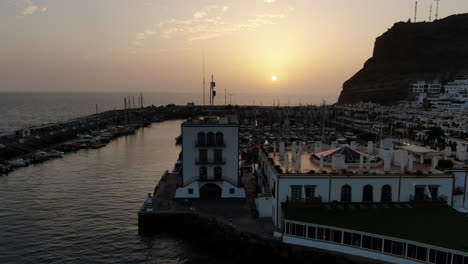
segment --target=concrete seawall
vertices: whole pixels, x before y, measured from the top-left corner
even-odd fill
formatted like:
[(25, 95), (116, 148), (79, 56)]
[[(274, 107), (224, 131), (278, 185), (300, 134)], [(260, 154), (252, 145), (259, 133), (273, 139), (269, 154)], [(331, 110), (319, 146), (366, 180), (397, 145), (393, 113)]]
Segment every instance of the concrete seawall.
[(275, 238), (264, 236), (250, 232), (241, 231), (238, 227), (216, 217), (203, 213), (186, 211), (188, 212), (163, 212), (153, 213), (139, 212), (138, 216), (139, 234), (145, 236), (156, 235), (162, 233), (167, 233), (181, 237), (213, 256), (222, 259), (227, 259), (236, 263), (246, 262), (251, 263), (255, 262), (260, 263), (377, 263), (375, 261), (348, 255), (333, 253), (328, 251), (286, 244)]

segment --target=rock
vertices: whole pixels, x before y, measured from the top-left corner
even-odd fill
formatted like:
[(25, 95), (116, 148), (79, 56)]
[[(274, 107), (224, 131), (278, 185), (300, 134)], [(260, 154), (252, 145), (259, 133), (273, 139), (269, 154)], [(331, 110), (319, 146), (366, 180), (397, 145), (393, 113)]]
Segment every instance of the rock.
[(363, 68), (343, 84), (343, 89), (338, 100), (338, 104), (346, 104), (370, 101), (382, 104), (392, 104), (407, 98), (410, 85), (419, 80), (432, 81), (436, 79), (444, 83), (451, 81), (458, 75), (464, 75), (468, 73), (468, 14), (461, 14), (430, 22), (420, 22), (416, 23), (404, 22), (395, 23), (393, 27), (376, 39), (372, 58), (365, 63)]

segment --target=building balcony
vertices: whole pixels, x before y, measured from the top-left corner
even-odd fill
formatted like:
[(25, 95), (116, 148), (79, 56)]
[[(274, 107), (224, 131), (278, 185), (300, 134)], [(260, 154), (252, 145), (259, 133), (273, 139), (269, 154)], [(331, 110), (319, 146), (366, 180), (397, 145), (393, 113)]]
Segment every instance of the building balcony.
[(195, 162), (196, 165), (223, 165), (227, 163), (223, 160), (214, 161), (202, 160), (196, 159)]
[(293, 198), (293, 199), (288, 196), (286, 198), (286, 203), (288, 204), (292, 204), (296, 205), (304, 204), (308, 205), (313, 204), (320, 204), (322, 201), (322, 197), (320, 196), (311, 197), (303, 198)]
[(418, 207), (425, 206), (442, 206), (447, 204), (447, 197), (442, 195), (435, 198), (434, 197), (432, 198), (427, 195), (410, 195), (410, 203), (414, 206), (420, 206)]
[(226, 146), (224, 142), (220, 144), (216, 143), (212, 144), (205, 143), (201, 143), (197, 142), (195, 145), (195, 147), (200, 148), (225, 148)]
[(198, 179), (201, 182), (217, 182), (224, 181), (222, 180), (226, 177), (222, 176), (214, 176), (214, 178), (209, 178), (206, 176), (199, 176)]

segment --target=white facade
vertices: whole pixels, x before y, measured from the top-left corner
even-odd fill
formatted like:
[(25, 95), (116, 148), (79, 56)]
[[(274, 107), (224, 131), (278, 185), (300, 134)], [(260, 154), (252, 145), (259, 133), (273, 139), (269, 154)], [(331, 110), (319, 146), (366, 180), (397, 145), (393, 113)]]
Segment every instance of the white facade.
[[(452, 199), (452, 189), (454, 181), (453, 175), (441, 173), (435, 174), (430, 173), (422, 174), (399, 172), (401, 171), (378, 174), (366, 174), (362, 173), (344, 174), (338, 172), (324, 174), (320, 173), (312, 174), (284, 174), (278, 173), (264, 152), (259, 153), (259, 170), (268, 181), (271, 197), (271, 204), (262, 203), (262, 208), (257, 209), (263, 212), (272, 211), (271, 215), (274, 223), (279, 228), (282, 221), (282, 212), (281, 203), (294, 201), (309, 202), (315, 201), (328, 203), (336, 201), (339, 202), (409, 202), (414, 200), (433, 199), (442, 199), (451, 205)], [(270, 205), (271, 209), (265, 207)]]
[(220, 119), (212, 119), (188, 121), (182, 124), (182, 142), (183, 164), (182, 168), (183, 180), (182, 187), (176, 190), (176, 198), (193, 199), (203, 198), (203, 189), (210, 187), (213, 191), (218, 193), (219, 198), (245, 198), (245, 192), (243, 188), (240, 188), (239, 169), (239, 137), (238, 126), (235, 122), (231, 121), (226, 118)]
[(455, 180), (454, 189), (453, 206), (454, 208), (460, 211), (465, 212), (468, 210), (468, 175), (468, 168), (463, 168), (465, 169), (455, 169), (450, 171), (454, 174)]
[(445, 92), (448, 93), (455, 94), (457, 93), (468, 92), (468, 76), (463, 77), (465, 78), (461, 78), (448, 83), (445, 86)]
[(418, 94), (422, 93), (437, 94), (441, 92), (442, 87), (441, 83), (437, 82), (430, 83), (423, 81), (419, 81), (416, 83), (412, 84), (412, 92)]

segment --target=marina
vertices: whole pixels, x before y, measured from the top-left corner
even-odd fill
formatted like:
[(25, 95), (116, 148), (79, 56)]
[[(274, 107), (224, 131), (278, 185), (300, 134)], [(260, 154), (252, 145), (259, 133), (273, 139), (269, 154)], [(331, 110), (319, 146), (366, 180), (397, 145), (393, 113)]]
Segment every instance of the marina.
[(1, 247), (0, 263), (78, 263), (112, 262), (117, 263), (152, 263), (159, 261), (175, 264), (186, 259), (203, 259), (205, 255), (188, 242), (175, 237), (162, 234), (154, 237), (139, 237), (135, 209), (141, 205), (140, 195), (152, 191), (166, 168), (172, 167), (181, 149), (174, 144), (172, 135), (180, 131), (180, 120), (174, 120), (154, 124), (150, 127), (138, 129), (134, 134), (117, 138), (101, 149), (84, 149), (66, 154), (63, 158), (19, 168), (7, 175), (0, 176), (0, 225)]
[[(202, 222), (213, 222), (218, 228), (216, 241), (221, 241), (227, 236), (229, 241), (237, 240), (240, 232), (241, 240), (250, 240), (252, 245), (260, 244), (286, 251), (287, 258), (292, 259), (309, 250), (318, 251), (319, 259), (326, 259), (330, 251), (351, 262), (382, 261), (397, 263), (464, 263), (468, 255), (463, 239), (465, 235), (456, 230), (467, 224), (466, 173), (463, 167), (466, 156), (466, 146), (457, 144), (457, 153), (453, 155), (450, 145), (443, 149), (404, 144), (390, 138), (382, 138), (377, 142), (370, 140), (364, 143), (362, 138), (349, 131), (342, 131), (340, 127), (326, 127), (324, 107), (317, 107), (315, 111), (322, 112), (322, 118), (311, 134), (304, 131), (303, 124), (290, 120), (288, 108), (285, 125), (279, 127), (278, 121), (265, 125), (265, 117), (254, 117), (254, 126), (250, 126), (248, 115), (235, 115), (192, 117), (181, 124), (183, 150), (173, 173), (166, 172), (156, 187), (153, 193), (149, 193), (138, 214), (140, 234), (151, 234), (163, 231), (178, 232), (182, 224), (189, 229), (204, 229)], [(408, 228), (407, 232), (391, 231), (391, 223), (375, 228), (369, 223), (364, 223), (372, 214), (391, 215), (397, 226)], [(435, 216), (444, 215), (444, 220), (454, 229), (444, 228), (440, 234), (428, 236), (420, 235), (441, 223)], [(447, 168), (442, 165), (449, 162), (453, 165)], [(418, 221), (425, 221), (427, 226), (419, 225)], [(411, 222), (406, 217), (413, 214)], [(392, 245), (401, 249), (391, 250)], [(291, 245), (299, 247), (293, 251)], [(358, 214), (363, 214), (361, 222)]]
[(69, 1), (10, 0), (0, 2), (0, 31), (3, 37), (0, 52), (0, 264), (137, 264), (290, 264), (468, 264), (468, 74), (468, 0), (359, 1), (207, 0), (134, 1), (91, 0)]

